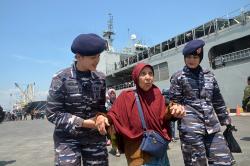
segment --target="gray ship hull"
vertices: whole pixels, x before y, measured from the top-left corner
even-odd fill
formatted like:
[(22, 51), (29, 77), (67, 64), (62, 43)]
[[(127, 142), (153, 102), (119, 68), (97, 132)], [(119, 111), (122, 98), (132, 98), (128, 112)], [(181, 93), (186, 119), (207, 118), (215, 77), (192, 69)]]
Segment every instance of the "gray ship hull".
[[(206, 43), (204, 50), (204, 58), (201, 64), (202, 67), (210, 70), (214, 73), (217, 80), (219, 84), (220, 89), (226, 103), (229, 108), (236, 108), (237, 104), (241, 106), (243, 96), (243, 92), (245, 87), (247, 83), (247, 77), (250, 76), (250, 59), (245, 60), (240, 63), (226, 66), (218, 69), (213, 69), (209, 64), (209, 59), (208, 55), (210, 50), (215, 46), (234, 40), (241, 38), (250, 34), (250, 24), (248, 24), (243, 26), (239, 25), (230, 29), (226, 29), (225, 31), (208, 37), (204, 37), (203, 39)], [(184, 59), (182, 53), (183, 46), (173, 51), (173, 53), (166, 52), (161, 55), (156, 55), (159, 56), (158, 61), (149, 59), (145, 61), (145, 62), (153, 65), (162, 61), (167, 60), (168, 63), (169, 73), (171, 75), (175, 72), (183, 68), (184, 64)], [(164, 81), (155, 82), (156, 85), (162, 89), (167, 88), (170, 86), (169, 78), (168, 80), (162, 80)]]
[(183, 48), (188, 41), (198, 38), (204, 40), (206, 44), (204, 48), (204, 57), (201, 65), (203, 68), (211, 70), (215, 75), (220, 87), (221, 92), (228, 108), (235, 108), (242, 103), (243, 93), (245, 87), (247, 83), (247, 77), (250, 76), (250, 11), (244, 12), (241, 11), (239, 15), (235, 16), (230, 19), (218, 18), (191, 30), (156, 45), (141, 52), (133, 54), (129, 54), (110, 52), (105, 52), (101, 58), (104, 59), (106, 65), (102, 65), (102, 71), (105, 71), (106, 75), (107, 85), (108, 88), (112, 87), (117, 90), (118, 94), (123, 90), (129, 88), (133, 88), (133, 84), (131, 81), (131, 72), (136, 63), (141, 62), (149, 63), (154, 67), (155, 73), (155, 84), (161, 89), (165, 89), (169, 88), (171, 75), (184, 67), (184, 58), (182, 54)]

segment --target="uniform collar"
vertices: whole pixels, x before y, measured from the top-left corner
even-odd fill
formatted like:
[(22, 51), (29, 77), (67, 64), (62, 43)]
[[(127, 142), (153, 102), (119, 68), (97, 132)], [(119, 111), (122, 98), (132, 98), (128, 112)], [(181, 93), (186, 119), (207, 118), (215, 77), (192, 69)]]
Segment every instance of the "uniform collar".
[[(77, 78), (77, 74), (76, 61), (74, 61), (72, 65), (71, 76), (72, 78), (76, 79)], [(97, 78), (96, 72), (94, 71), (89, 72), (91, 73), (91, 78), (93, 79)]]

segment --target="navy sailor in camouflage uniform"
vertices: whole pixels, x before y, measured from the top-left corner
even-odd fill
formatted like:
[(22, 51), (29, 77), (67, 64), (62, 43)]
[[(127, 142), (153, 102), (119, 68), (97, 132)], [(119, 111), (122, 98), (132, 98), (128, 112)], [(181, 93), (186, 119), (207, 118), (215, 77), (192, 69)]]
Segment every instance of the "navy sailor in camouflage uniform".
[(171, 101), (184, 105), (184, 107), (187, 115), (178, 121), (178, 127), (179, 131), (184, 162), (186, 166), (207, 166), (205, 165), (219, 166), (232, 165), (232, 156), (225, 139), (220, 131), (221, 125), (227, 125), (227, 127), (231, 127), (231, 119), (227, 110), (217, 82), (214, 75), (211, 71), (203, 69), (200, 64), (203, 58), (203, 46), (206, 44), (201, 40), (193, 40), (186, 44), (183, 50), (185, 65), (183, 69), (177, 72), (171, 77), (170, 96)]
[(106, 93), (105, 77), (103, 73), (96, 71), (97, 64), (99, 63), (100, 58), (100, 54), (106, 47), (106, 41), (97, 35), (95, 34), (81, 34), (75, 38), (72, 44), (71, 49), (75, 56), (75, 61), (71, 67), (62, 70), (53, 76), (47, 100), (47, 106), (46, 115), (48, 120), (55, 125), (54, 135), (55, 161), (55, 165), (60, 166), (81, 166), (81, 162), (85, 166), (108, 166), (108, 155), (106, 145), (106, 138), (105, 133), (101, 133), (95, 122), (96, 117), (106, 113), (105, 104), (105, 91)]

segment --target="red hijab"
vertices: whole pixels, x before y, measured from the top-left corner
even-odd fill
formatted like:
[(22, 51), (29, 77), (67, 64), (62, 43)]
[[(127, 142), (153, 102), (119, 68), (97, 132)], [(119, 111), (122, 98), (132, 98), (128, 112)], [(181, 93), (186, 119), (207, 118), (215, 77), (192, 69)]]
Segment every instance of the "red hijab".
[[(147, 127), (149, 129), (155, 130), (168, 140), (170, 140), (169, 133), (168, 135), (169, 129), (169, 125), (164, 119), (166, 109), (164, 97), (162, 96), (159, 88), (153, 85), (151, 89), (147, 91), (144, 91), (140, 88), (138, 83), (139, 75), (143, 68), (147, 66), (153, 70), (152, 66), (148, 64), (142, 63), (138, 63), (134, 68), (132, 74), (132, 79), (136, 85), (136, 89), (141, 103)], [(114, 125), (116, 132), (130, 139), (134, 139), (142, 136), (143, 132), (143, 129), (139, 115), (135, 98), (134, 91), (129, 89), (128, 91), (124, 91), (118, 96), (109, 112), (107, 113), (108, 117)]]

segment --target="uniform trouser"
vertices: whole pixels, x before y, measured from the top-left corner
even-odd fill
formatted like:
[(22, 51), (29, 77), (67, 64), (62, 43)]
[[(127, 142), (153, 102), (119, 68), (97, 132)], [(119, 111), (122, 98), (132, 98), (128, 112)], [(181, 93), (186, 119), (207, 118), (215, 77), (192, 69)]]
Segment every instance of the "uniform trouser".
[(83, 166), (108, 166), (108, 154), (106, 146), (106, 142), (97, 143), (85, 144), (84, 145), (77, 141), (72, 139), (67, 139), (69, 140), (65, 140), (55, 141), (55, 165), (58, 166), (81, 166), (81, 158), (82, 160)]
[(232, 161), (232, 155), (228, 147), (224, 137), (221, 133), (217, 133), (209, 134), (204, 135), (191, 132), (180, 132), (180, 135), (181, 145), (185, 166), (208, 166), (206, 165), (213, 166), (230, 166)]

